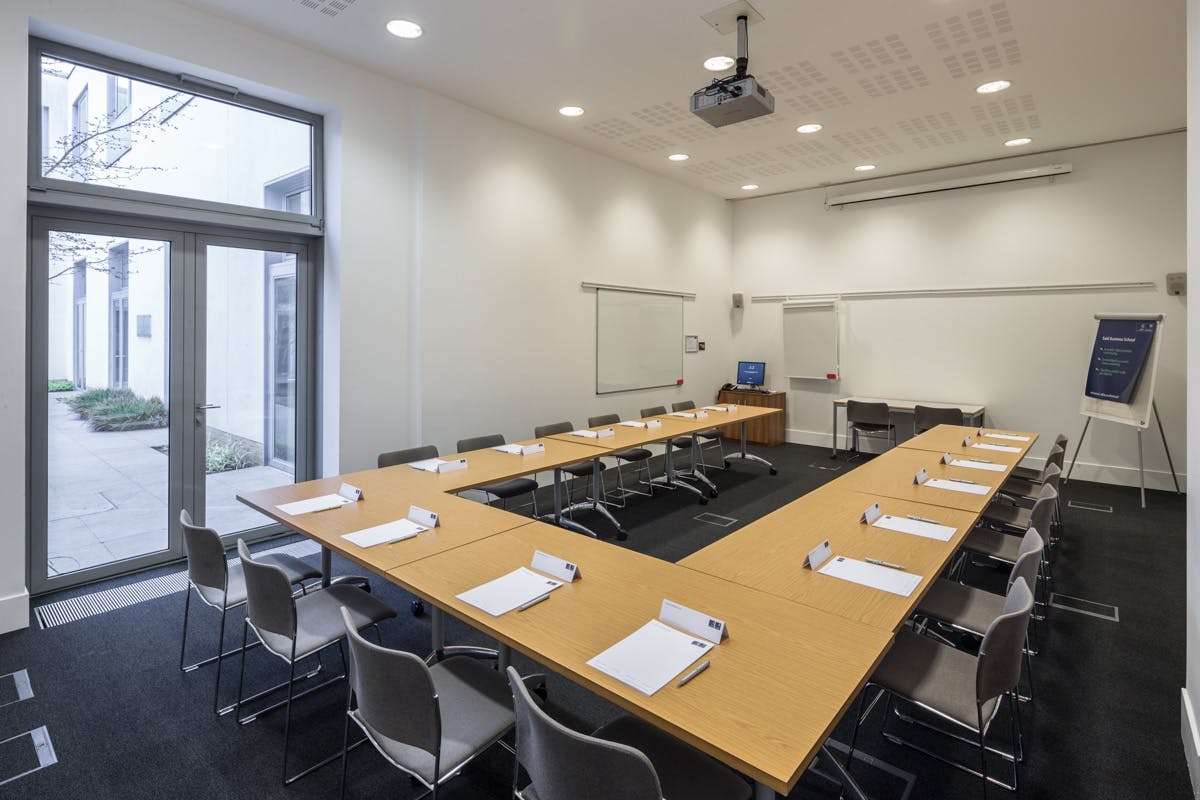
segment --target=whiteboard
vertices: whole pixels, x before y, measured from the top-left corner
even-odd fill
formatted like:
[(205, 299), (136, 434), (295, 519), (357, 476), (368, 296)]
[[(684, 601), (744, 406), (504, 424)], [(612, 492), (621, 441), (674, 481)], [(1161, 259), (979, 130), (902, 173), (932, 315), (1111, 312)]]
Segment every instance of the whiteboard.
[(784, 303), (782, 311), (782, 325), (785, 365), (785, 373), (788, 378), (815, 379), (825, 380), (829, 374), (839, 375), (839, 336), (838, 309), (836, 300), (797, 303)]
[(658, 293), (596, 289), (597, 324), (596, 363), (596, 393), (601, 394), (638, 389), (673, 386), (683, 377), (683, 296)]
[(1153, 320), (1158, 323), (1143, 372), (1133, 395), (1127, 404), (1089, 397), (1084, 393), (1081, 403), (1080, 413), (1089, 417), (1103, 419), (1144, 429), (1149, 425), (1156, 382), (1158, 358), (1166, 317), (1158, 314), (1095, 314), (1096, 320), (1109, 319)]

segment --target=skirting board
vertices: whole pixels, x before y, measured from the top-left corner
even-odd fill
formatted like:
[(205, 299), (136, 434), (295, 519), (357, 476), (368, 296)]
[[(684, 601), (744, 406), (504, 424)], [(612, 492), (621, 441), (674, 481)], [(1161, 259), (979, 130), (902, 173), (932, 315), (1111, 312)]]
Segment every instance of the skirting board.
[(0, 635), (11, 631), (23, 629), (29, 626), (29, 597), (28, 590), (24, 588), (19, 592), (0, 598)]
[[(1116, 485), (1135, 487), (1139, 486), (1139, 475), (1136, 466), (1120, 466), (1078, 462), (1072, 474), (1073, 479)], [(829, 448), (831, 443), (830, 431), (808, 431), (796, 429), (787, 429), (786, 442)], [(1174, 492), (1174, 485), (1169, 471), (1147, 469), (1145, 474), (1146, 488)], [(865, 453), (880, 453), (886, 448), (881, 438), (860, 437), (860, 450)], [(1022, 462), (1032, 466), (1040, 466), (1045, 459), (1031, 457)], [(848, 439), (839, 432), (838, 439), (839, 450), (849, 446)], [(1186, 472), (1178, 475), (1180, 489), (1186, 489)], [(1068, 471), (1072, 465), (1068, 459), (1065, 466)]]
[(1181, 733), (1184, 752), (1192, 784), (1193, 796), (1200, 800), (1200, 737), (1197, 730), (1195, 717), (1186, 687), (1181, 690)]

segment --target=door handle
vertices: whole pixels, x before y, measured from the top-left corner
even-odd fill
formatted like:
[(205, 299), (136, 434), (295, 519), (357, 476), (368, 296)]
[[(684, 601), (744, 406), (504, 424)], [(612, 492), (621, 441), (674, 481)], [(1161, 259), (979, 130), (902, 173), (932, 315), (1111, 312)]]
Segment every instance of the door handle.
[(217, 404), (210, 404), (199, 404), (195, 406), (197, 411), (204, 411), (214, 409), (218, 409), (222, 407), (221, 405)]

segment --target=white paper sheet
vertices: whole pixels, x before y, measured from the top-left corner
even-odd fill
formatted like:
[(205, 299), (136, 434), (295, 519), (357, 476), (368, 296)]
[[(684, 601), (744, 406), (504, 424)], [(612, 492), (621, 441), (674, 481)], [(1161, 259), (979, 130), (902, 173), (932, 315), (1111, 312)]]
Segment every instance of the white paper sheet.
[(493, 616), (500, 616), (544, 594), (560, 587), (562, 582), (539, 574), (525, 567), (521, 567), (501, 577), (457, 595), (458, 599), (480, 609)]
[(681, 411), (677, 412), (670, 412), (669, 416), (672, 416), (691, 419), (697, 416), (695, 412), (688, 412)]
[(647, 427), (647, 423), (640, 421), (623, 421), (618, 424), (623, 426), (635, 428), (644, 429)]
[(982, 435), (990, 438), (994, 438), (1026, 442), (1031, 441), (1031, 437), (1013, 434), (993, 433), (986, 433)]
[(942, 541), (949, 541), (957, 531), (955, 527), (909, 519), (909, 518), (890, 515), (884, 515), (873, 523), (873, 527), (880, 528)]
[(999, 445), (983, 443), (970, 444), (970, 447), (980, 449), (1004, 452), (1017, 453), (1021, 452), (1021, 448), (1003, 445)]
[(420, 525), (407, 519), (402, 519), (343, 535), (342, 538), (360, 547), (364, 548), (396, 542), (416, 537), (419, 533), (428, 530), (427, 526)]
[(468, 462), (465, 458), (449, 461), (438, 458), (433, 458), (420, 461), (411, 462), (410, 466), (415, 469), (431, 472), (446, 472), (465, 468)]
[(651, 620), (635, 632), (588, 661), (588, 665), (650, 696), (654, 694), (713, 647), (711, 643), (676, 630), (656, 620)]
[(953, 466), (998, 472), (1004, 472), (1008, 468), (1004, 465), (991, 462), (983, 462), (964, 459), (953, 459), (948, 463)]
[(573, 430), (570, 434), (586, 438), (599, 438), (599, 432), (585, 429)]
[(706, 410), (720, 412), (726, 412), (730, 410), (727, 407), (721, 406), (704, 406), (703, 408)]
[(973, 483), (964, 483), (947, 479), (937, 478), (925, 482), (923, 486), (976, 495), (986, 495), (992, 488), (985, 485)]
[(328, 494), (313, 498), (278, 505), (277, 509), (283, 513), (294, 516), (302, 514), (331, 509), (352, 503), (352, 501), (338, 494)]
[(492, 447), (494, 450), (516, 455), (520, 455), (524, 452), (522, 446), (518, 444), (503, 444)]
[(922, 580), (921, 576), (912, 574), (905, 571), (873, 564), (841, 556), (832, 559), (818, 571), (822, 574), (906, 597), (910, 596)]

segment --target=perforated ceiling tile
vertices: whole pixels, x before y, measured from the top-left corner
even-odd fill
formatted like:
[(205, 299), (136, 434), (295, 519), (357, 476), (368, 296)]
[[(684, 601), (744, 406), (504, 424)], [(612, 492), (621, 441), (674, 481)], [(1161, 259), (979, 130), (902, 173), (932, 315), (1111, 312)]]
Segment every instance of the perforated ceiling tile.
[(737, 154), (727, 159), (727, 163), (736, 168), (745, 168), (757, 176), (776, 176), (793, 172), (795, 168), (776, 159), (768, 153), (761, 151), (755, 151)]
[(581, 126), (590, 133), (609, 139), (620, 139), (637, 133), (639, 129), (624, 119), (618, 118), (610, 118)]
[(980, 74), (989, 71), (994, 72), (1008, 66), (1013, 66), (1022, 62), (1022, 56), (1019, 45), (1016, 40), (1008, 40), (998, 45), (992, 44), (944, 57), (943, 61), (951, 77), (956, 79)]
[(953, 115), (948, 112), (937, 114), (931, 114), (898, 121), (896, 125), (919, 149), (924, 150), (949, 145), (967, 142), (967, 135), (961, 128)]
[[(807, 113), (830, 110), (849, 105), (851, 101), (844, 91), (834, 86), (831, 86), (809, 92), (784, 97), (780, 99), (783, 105), (799, 113)], [(780, 104), (777, 100), (777, 111)]]
[(1009, 136), (1028, 132), (1040, 128), (1040, 118), (1034, 98), (1030, 93), (1019, 96), (973, 105), (971, 110), (983, 133), (988, 137)]
[(335, 17), (340, 13), (346, 10), (354, 4), (355, 0), (292, 0), (301, 6), (321, 13), (329, 17)]
[(923, 69), (918, 65), (914, 64), (870, 77), (859, 78), (858, 84), (869, 97), (878, 98), (887, 95), (893, 95), (899, 92), (928, 87), (930, 83)]
[(664, 127), (686, 122), (692, 118), (686, 103), (668, 101), (631, 112), (632, 117), (650, 127)]
[(776, 151), (796, 163), (810, 169), (838, 166), (845, 164), (845, 160), (840, 154), (830, 151), (823, 145), (818, 142), (796, 142), (783, 146), (777, 147)]
[(966, 48), (975, 43), (984, 42), (1011, 33), (1013, 29), (1011, 15), (1005, 2), (998, 2), (987, 6), (969, 10), (965, 14), (951, 16), (939, 21), (926, 24), (925, 29), (933, 45), (939, 50), (947, 50), (953, 48)]
[(832, 138), (856, 156), (866, 159), (882, 158), (903, 153), (903, 149), (888, 137), (886, 133), (878, 125), (870, 128), (835, 133)]
[(828, 81), (827, 77), (810, 61), (806, 60), (798, 63), (771, 70), (759, 76), (763, 83), (767, 86), (777, 98), (785, 94), (811, 88)]
[(898, 34), (892, 34), (880, 39), (873, 39), (861, 44), (856, 44), (832, 53), (832, 57), (849, 75), (880, 70), (912, 58), (911, 53)]
[(678, 142), (691, 143), (708, 140), (721, 135), (726, 130), (721, 128), (714, 128), (706, 123), (700, 122), (694, 122), (667, 129), (667, 135)]
[(665, 150), (671, 148), (672, 142), (664, 137), (654, 134), (645, 134), (620, 142), (625, 146), (640, 152), (650, 152), (658, 150)]
[(749, 178), (745, 173), (730, 169), (722, 163), (710, 161), (686, 166), (685, 170), (693, 174), (715, 183), (728, 184), (738, 184), (745, 183)]

